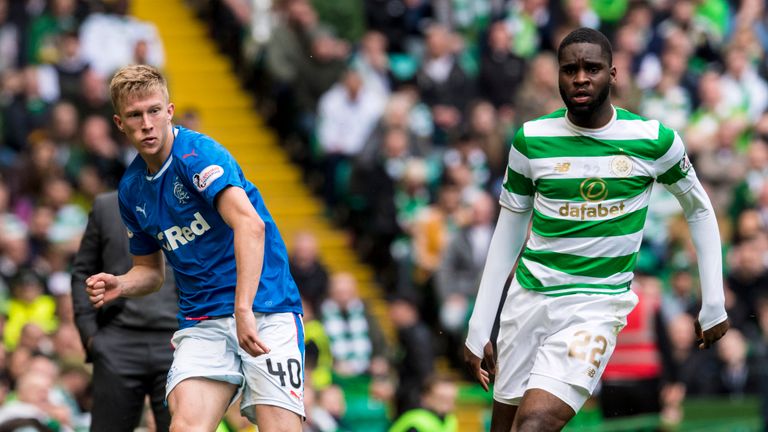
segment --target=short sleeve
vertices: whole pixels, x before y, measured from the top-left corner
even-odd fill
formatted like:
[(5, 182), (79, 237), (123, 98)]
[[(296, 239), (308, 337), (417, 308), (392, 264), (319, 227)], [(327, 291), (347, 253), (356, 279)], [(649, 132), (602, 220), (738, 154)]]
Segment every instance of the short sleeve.
[(683, 142), (679, 135), (673, 131), (669, 131), (672, 135), (672, 144), (664, 155), (655, 161), (656, 181), (664, 186), (668, 190), (675, 195), (679, 195), (685, 193), (693, 187), (696, 181), (696, 175), (685, 149)]
[(142, 230), (135, 216), (135, 212), (130, 206), (126, 199), (124, 190), (120, 190), (118, 197), (120, 214), (123, 222), (127, 230), (127, 234), (129, 242), (129, 249), (131, 254), (139, 256), (144, 255), (148, 255), (154, 253), (160, 249), (158, 242)]
[(245, 187), (241, 179), (239, 166), (230, 153), (221, 145), (212, 141), (202, 141), (203, 146), (196, 149), (198, 156), (184, 160), (188, 181), (201, 196), (213, 207), (216, 196), (224, 189), (229, 186)]
[(526, 154), (527, 152), (523, 128), (519, 128), (514, 138), (513, 144), (510, 149), (508, 164), (503, 182), (503, 187), (501, 192), (499, 201), (501, 205), (515, 212), (522, 212), (530, 210), (532, 207), (535, 190), (531, 175), (530, 163)]

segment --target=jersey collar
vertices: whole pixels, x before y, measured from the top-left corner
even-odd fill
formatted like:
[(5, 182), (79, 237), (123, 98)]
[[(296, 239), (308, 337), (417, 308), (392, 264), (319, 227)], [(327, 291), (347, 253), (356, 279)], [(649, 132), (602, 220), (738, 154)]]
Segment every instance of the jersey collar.
[(592, 133), (596, 133), (604, 131), (612, 127), (617, 119), (617, 111), (615, 107), (611, 104), (612, 112), (612, 116), (607, 124), (599, 128), (587, 128), (581, 127), (571, 122), (569, 118), (568, 119), (567, 109), (564, 117), (565, 121), (569, 128), (579, 131)]
[[(173, 160), (173, 156), (172, 151), (171, 153), (159, 171), (153, 175), (147, 175), (145, 176), (148, 181), (153, 181), (160, 178), (163, 174), (169, 167)], [(174, 137), (177, 137), (179, 130), (177, 126), (173, 128)]]

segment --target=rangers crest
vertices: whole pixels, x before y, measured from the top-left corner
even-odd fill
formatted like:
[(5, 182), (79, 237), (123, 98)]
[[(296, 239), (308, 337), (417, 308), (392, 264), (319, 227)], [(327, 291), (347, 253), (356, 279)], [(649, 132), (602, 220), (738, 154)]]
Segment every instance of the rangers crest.
[(186, 189), (181, 182), (177, 176), (174, 181), (173, 192), (174, 196), (176, 197), (180, 204), (185, 204), (189, 199), (189, 194)]

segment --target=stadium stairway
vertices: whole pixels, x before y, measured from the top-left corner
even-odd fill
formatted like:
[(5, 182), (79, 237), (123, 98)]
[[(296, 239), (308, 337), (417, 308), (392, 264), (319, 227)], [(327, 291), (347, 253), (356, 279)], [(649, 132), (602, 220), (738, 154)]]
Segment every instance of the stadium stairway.
[[(303, 185), (300, 169), (292, 164), (284, 150), (279, 146), (276, 135), (268, 129), (256, 111), (253, 97), (240, 86), (229, 59), (219, 52), (215, 44), (209, 37), (205, 25), (198, 20), (182, 0), (132, 0), (131, 14), (140, 19), (154, 23), (157, 27), (164, 45), (166, 60), (164, 71), (168, 79), (171, 97), (179, 114), (190, 108), (199, 113), (202, 132), (210, 135), (227, 147), (240, 163), (245, 174), (260, 190), (289, 248), (293, 236), (300, 231), (311, 231), (317, 236), (322, 259), (331, 272), (343, 271), (352, 273), (357, 279), (360, 293), (377, 318), (390, 342), (395, 340), (394, 330), (387, 316), (387, 305), (375, 280), (371, 268), (361, 262), (350, 245), (346, 234), (332, 226), (324, 215), (323, 204)], [(462, 431), (481, 430), (481, 417), (476, 406), (461, 404), (458, 411)]]

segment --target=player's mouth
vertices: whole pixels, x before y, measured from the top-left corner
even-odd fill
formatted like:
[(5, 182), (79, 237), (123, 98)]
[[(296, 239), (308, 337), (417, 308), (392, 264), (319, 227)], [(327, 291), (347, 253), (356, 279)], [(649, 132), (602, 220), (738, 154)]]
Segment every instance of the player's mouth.
[(143, 139), (142, 138), (142, 143), (146, 145), (151, 145), (156, 143), (157, 142), (157, 138), (155, 137), (147, 137)]
[(591, 94), (585, 91), (577, 91), (572, 95), (571, 99), (574, 103), (579, 104), (584, 104), (588, 103), (591, 99)]

